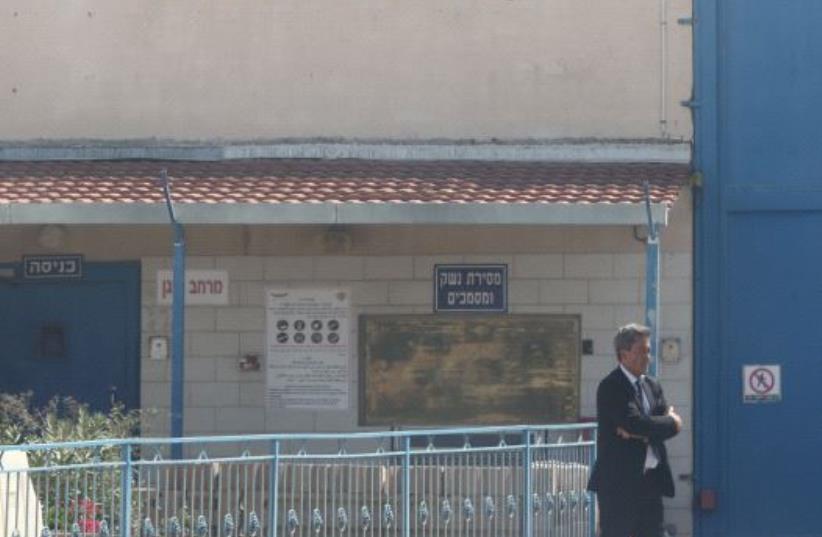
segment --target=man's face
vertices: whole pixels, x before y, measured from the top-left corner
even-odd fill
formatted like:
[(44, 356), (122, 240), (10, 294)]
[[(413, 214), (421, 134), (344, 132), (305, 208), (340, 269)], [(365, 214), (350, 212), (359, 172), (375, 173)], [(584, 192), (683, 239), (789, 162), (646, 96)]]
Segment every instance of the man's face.
[(621, 351), (620, 356), (620, 360), (624, 367), (635, 376), (638, 377), (646, 372), (650, 362), (650, 339), (647, 337), (639, 337), (628, 351)]

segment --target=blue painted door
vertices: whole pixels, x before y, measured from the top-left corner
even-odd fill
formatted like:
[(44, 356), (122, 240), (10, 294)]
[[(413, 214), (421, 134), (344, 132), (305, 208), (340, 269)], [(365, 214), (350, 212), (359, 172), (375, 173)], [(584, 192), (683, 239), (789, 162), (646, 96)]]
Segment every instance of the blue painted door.
[(122, 263), (88, 263), (84, 268), (84, 277), (78, 280), (44, 281), (5, 280), (0, 283), (0, 344), (3, 356), (3, 373), (0, 377), (0, 390), (9, 394), (32, 390), (36, 404), (42, 404), (55, 395), (69, 395), (99, 410), (108, 410), (113, 399), (123, 402), (129, 409), (139, 406), (139, 265)]
[[(820, 419), (822, 380), (822, 248), (810, 248), (822, 234), (822, 212), (802, 211), (756, 211), (730, 214), (728, 220), (728, 237), (726, 334), (724, 416), (726, 475), (722, 498), (725, 504), (729, 535), (759, 536), (822, 535), (819, 519), (819, 489), (822, 473), (816, 460), (822, 451), (822, 423)], [(777, 364), (781, 366), (782, 400), (774, 402), (743, 403), (743, 366), (747, 364)]]
[[(696, 534), (705, 537), (822, 536), (819, 520), (819, 487), (822, 475), (815, 460), (822, 451), (822, 401), (822, 173), (822, 108), (818, 105), (822, 94), (822, 2), (818, 0), (695, 0), (695, 142), (695, 167), (703, 176), (703, 184), (696, 192), (695, 299), (695, 484), (697, 491), (716, 491), (716, 508), (696, 511)], [(743, 404), (743, 369), (744, 364), (780, 364), (782, 373), (782, 399), (779, 403)]]

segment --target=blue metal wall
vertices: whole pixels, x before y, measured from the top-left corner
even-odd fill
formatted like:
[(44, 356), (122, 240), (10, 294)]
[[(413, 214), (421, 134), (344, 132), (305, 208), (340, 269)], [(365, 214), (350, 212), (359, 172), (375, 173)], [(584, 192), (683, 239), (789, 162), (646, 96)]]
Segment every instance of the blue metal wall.
[[(695, 269), (696, 389), (694, 398), (696, 435), (695, 490), (716, 491), (716, 509), (696, 511), (696, 534), (703, 536), (822, 535), (818, 519), (819, 472), (814, 461), (822, 449), (819, 393), (822, 386), (822, 228), (822, 115), (818, 104), (822, 95), (822, 0), (695, 0), (695, 167), (704, 180), (695, 195)], [(743, 404), (742, 366), (761, 363), (781, 365), (783, 401), (763, 404)]]

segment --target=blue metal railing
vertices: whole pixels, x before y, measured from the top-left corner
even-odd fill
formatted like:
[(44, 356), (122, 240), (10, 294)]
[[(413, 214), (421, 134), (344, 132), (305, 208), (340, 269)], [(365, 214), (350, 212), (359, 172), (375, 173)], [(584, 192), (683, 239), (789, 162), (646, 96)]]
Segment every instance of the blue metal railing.
[(595, 452), (593, 423), (560, 425), (492, 427), (336, 434), (264, 435), (178, 438), (169, 439), (141, 438), (0, 447), (0, 535), (11, 537), (186, 537), (479, 537), (594, 536), (594, 500), (585, 488)]

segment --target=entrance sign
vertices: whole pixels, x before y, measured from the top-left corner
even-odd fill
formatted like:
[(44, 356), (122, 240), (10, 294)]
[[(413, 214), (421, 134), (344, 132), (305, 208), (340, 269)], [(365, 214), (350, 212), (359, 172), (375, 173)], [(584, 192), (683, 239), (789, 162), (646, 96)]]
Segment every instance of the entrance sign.
[(743, 368), (743, 401), (746, 403), (769, 402), (776, 402), (781, 401), (781, 365), (745, 365)]
[(23, 256), (23, 279), (62, 279), (67, 278), (74, 279), (81, 278), (83, 274), (83, 255), (52, 255), (48, 256)]
[(349, 408), (349, 368), (350, 292), (340, 289), (268, 289), (266, 293), (266, 321), (267, 340), (266, 389), (267, 399), (272, 408), (285, 409), (344, 410)]
[(447, 264), (443, 265), (435, 265), (434, 276), (434, 312), (493, 312), (502, 313), (507, 311), (507, 265), (502, 264), (466, 265)]
[[(221, 270), (186, 270), (185, 300), (186, 306), (193, 305), (225, 305), (229, 304), (228, 285), (229, 281), (227, 271)], [(173, 286), (173, 273), (169, 270), (157, 270), (157, 304), (162, 305), (168, 305), (172, 304)]]

